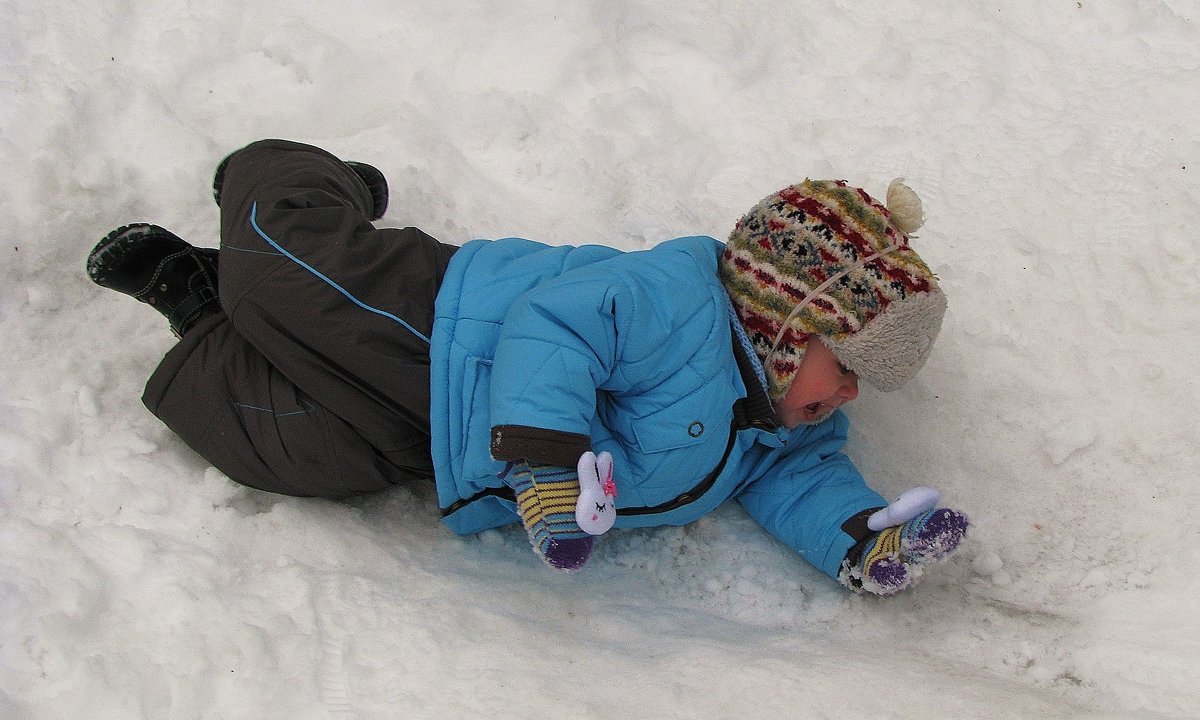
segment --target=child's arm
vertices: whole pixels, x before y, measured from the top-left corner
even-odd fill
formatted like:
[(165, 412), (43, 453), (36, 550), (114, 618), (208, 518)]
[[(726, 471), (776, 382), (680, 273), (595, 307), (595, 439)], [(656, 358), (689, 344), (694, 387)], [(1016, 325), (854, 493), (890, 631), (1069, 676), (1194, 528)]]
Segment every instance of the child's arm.
[(588, 449), (597, 412), (597, 391), (603, 391), (634, 413), (645, 414), (679, 400), (679, 392), (695, 390), (694, 377), (708, 377), (717, 363), (712, 357), (727, 352), (727, 343), (712, 340), (728, 325), (723, 288), (715, 280), (715, 269), (705, 275), (688, 254), (664, 252), (654, 256), (629, 254), (573, 270), (524, 294), (509, 308), (495, 348), (491, 376), (491, 455), (500, 460), (528, 459), (571, 468)]
[(559, 281), (516, 302), (510, 311), (495, 350), (491, 380), (492, 456), (502, 461), (528, 460), (571, 468), (590, 447), (590, 425), (595, 414), (596, 390), (607, 383), (618, 361), (618, 338), (620, 334), (618, 288), (583, 281), (575, 283)]
[(958, 546), (970, 525), (967, 517), (957, 510), (930, 507), (937, 502), (937, 492), (922, 487), (904, 495), (881, 512), (877, 511), (887, 503), (868, 486), (848, 458), (841, 452), (849, 423), (841, 413), (836, 413), (830, 420), (807, 431), (798, 441), (804, 445), (793, 449), (763, 477), (750, 483), (738, 499), (758, 522), (824, 572), (857, 592), (889, 595), (904, 589), (920, 577), (924, 566), (945, 560)]
[(839, 411), (827, 422), (793, 434), (791, 442), (802, 444), (790, 449), (764, 476), (753, 481), (738, 496), (738, 500), (754, 519), (774, 536), (795, 550), (815, 566), (833, 578), (837, 578), (847, 552), (867, 535), (866, 522), (869, 512), (888, 505), (885, 499), (869, 487), (855, 466), (842, 451), (850, 422)]

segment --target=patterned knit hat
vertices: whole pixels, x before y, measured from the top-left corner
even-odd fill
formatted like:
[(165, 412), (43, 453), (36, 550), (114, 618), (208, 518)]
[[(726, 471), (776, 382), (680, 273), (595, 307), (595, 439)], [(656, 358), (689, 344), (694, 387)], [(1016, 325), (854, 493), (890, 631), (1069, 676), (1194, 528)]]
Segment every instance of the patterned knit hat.
[(763, 199), (738, 222), (727, 243), (720, 265), (721, 277), (765, 371), (772, 400), (778, 400), (786, 393), (803, 359), (807, 339), (817, 335), (847, 367), (879, 390), (891, 391), (905, 384), (924, 364), (940, 328), (947, 302), (933, 273), (909, 245), (909, 234), (922, 225), (921, 202), (914, 192), (897, 179), (888, 189), (888, 208), (880, 204), (862, 190), (850, 187), (843, 181), (804, 181)]

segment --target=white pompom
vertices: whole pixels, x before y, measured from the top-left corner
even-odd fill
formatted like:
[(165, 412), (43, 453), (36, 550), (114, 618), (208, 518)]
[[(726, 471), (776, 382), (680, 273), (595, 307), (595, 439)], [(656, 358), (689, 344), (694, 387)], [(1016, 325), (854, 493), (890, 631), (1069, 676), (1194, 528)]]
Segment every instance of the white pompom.
[(890, 184), (887, 191), (886, 205), (891, 217), (891, 221), (894, 226), (906, 235), (910, 234), (920, 228), (924, 222), (922, 202), (915, 192), (903, 183), (903, 178), (896, 178)]

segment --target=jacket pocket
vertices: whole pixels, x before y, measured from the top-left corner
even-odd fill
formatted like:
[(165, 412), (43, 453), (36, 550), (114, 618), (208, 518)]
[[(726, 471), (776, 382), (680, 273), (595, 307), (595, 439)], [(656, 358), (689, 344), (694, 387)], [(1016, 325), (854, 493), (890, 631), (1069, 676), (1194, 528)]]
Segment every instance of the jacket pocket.
[(492, 459), (490, 453), (490, 387), (493, 360), (469, 355), (464, 364), (463, 390), (465, 398), (461, 425), (462, 441), (461, 468), (464, 478), (494, 477), (503, 468), (503, 464)]
[(692, 446), (711, 440), (714, 432), (723, 438), (730, 428), (732, 400), (726, 401), (725, 394), (708, 388), (702, 388), (659, 410), (631, 421), (632, 433), (641, 451), (648, 453), (660, 452)]

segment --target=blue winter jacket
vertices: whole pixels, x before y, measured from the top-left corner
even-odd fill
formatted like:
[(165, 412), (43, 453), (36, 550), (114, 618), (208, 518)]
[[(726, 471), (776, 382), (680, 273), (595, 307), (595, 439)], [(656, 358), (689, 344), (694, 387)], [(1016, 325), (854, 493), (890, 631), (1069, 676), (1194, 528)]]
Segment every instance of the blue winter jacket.
[(500, 478), (507, 461), (526, 460), (573, 467), (586, 449), (613, 454), (619, 528), (686, 524), (734, 497), (770, 532), (833, 577), (854, 540), (842, 526), (864, 510), (885, 505), (842, 452), (849, 423), (840, 412), (822, 424), (789, 431), (779, 427), (760, 379), (761, 367), (745, 339), (716, 271), (722, 244), (710, 237), (685, 237), (634, 253), (600, 246), (556, 247), (517, 238), (469, 242), (453, 256), (438, 294), (431, 346), (432, 438), (438, 493), (444, 521), (457, 533), (467, 534), (519, 521), (513, 495)]

